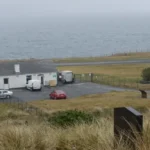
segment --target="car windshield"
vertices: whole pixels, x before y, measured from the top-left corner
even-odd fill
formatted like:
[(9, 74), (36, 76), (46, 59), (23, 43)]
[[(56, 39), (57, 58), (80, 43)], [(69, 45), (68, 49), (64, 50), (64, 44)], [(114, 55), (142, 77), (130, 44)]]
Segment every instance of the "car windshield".
[(57, 93), (60, 94), (65, 94), (63, 91), (59, 90), (57, 90)]

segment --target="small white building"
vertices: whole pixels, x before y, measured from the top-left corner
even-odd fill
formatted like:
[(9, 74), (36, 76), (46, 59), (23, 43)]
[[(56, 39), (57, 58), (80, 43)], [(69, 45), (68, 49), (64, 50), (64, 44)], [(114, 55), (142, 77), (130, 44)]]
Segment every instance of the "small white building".
[(57, 85), (57, 70), (54, 64), (50, 61), (45, 61), (39, 60), (41, 61), (35, 60), (29, 60), (27, 61), (16, 61), (0, 62), (0, 89), (7, 89), (20, 88), (24, 88), (28, 82), (28, 80), (34, 79), (38, 79), (41, 80), (41, 84), (45, 85), (43, 86), (49, 85), (52, 80), (53, 84), (55, 82)]

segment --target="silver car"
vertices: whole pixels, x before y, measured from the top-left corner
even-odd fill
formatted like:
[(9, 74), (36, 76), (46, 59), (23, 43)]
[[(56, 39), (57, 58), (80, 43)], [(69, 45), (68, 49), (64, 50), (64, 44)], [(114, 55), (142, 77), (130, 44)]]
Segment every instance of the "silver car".
[(11, 98), (13, 94), (13, 92), (8, 90), (0, 90), (0, 98)]

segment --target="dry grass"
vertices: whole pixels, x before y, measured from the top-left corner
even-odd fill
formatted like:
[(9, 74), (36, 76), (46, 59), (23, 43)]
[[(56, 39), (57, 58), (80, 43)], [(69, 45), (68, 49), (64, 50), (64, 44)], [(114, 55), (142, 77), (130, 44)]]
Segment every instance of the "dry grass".
[(141, 94), (140, 92), (136, 91), (131, 92), (131, 91), (120, 92), (112, 91), (113, 92), (102, 94), (86, 95), (84, 96), (72, 99), (64, 100), (44, 100), (34, 101), (30, 102), (30, 104), (50, 113), (53, 112), (60, 110), (76, 109), (83, 110), (91, 110), (105, 108), (109, 108), (125, 106), (142, 107), (150, 107), (150, 99), (144, 99), (140, 98)]
[(20, 118), (24, 116), (28, 116), (28, 114), (16, 108), (12, 105), (2, 104), (0, 104), (0, 119), (2, 120), (6, 118)]
[(39, 123), (41, 121), (37, 116), (33, 115), (30, 114), (17, 108), (16, 105), (8, 104), (4, 104), (0, 103), (0, 127), (5, 126), (9, 124), (10, 125), (25, 125), (26, 123), (25, 124), (26, 120), (28, 123), (29, 121), (31, 125), (33, 122), (36, 123), (34, 122)]
[[(112, 150), (114, 149), (113, 122), (113, 118), (109, 117), (105, 118), (101, 117), (97, 121), (90, 124), (83, 124), (85, 123), (79, 125), (77, 124), (74, 126), (66, 128), (60, 128), (52, 126), (43, 121), (37, 122), (31, 115), (32, 119), (28, 125), (24, 124), (12, 124), (14, 118), (12, 118), (12, 121), (7, 121), (7, 117), (4, 119), (8, 122), (0, 121), (0, 150)], [(144, 130), (143, 139), (138, 139), (135, 143), (138, 150), (149, 150), (150, 144), (150, 118), (150, 111), (147, 111), (144, 115)], [(104, 101), (104, 97), (112, 96), (120, 94), (118, 98), (123, 98), (119, 101), (125, 100), (126, 102), (126, 98), (131, 99), (135, 102), (136, 100), (136, 106), (141, 106), (140, 100), (144, 105), (149, 106), (148, 100), (138, 99), (140, 93), (133, 93), (133, 94), (129, 92), (127, 97), (127, 93), (119, 93), (113, 92), (105, 95), (100, 95), (100, 99), (101, 97)], [(121, 139), (117, 144), (116, 150), (131, 150)], [(3, 115), (2, 112), (8, 112), (14, 108), (7, 105), (0, 104), (0, 108), (5, 108), (0, 113), (2, 118)], [(25, 115), (30, 116), (25, 113), (20, 116), (21, 111), (16, 109), (15, 110), (17, 116), (17, 110), (20, 118)], [(93, 98), (98, 98), (98, 95), (94, 95), (90, 96), (87, 96), (88, 99)], [(105, 105), (106, 107), (109, 101), (110, 103), (110, 99), (106, 99)], [(84, 104), (81, 99), (75, 101), (81, 101), (81, 105)], [(67, 105), (65, 109), (68, 107), (72, 108), (71, 106)], [(57, 103), (58, 107), (63, 103), (59, 104)], [(51, 101), (54, 102), (62, 102), (60, 101)], [(85, 104), (84, 102), (85, 106), (91, 103)], [(67, 103), (67, 101), (62, 101)], [(93, 102), (91, 104), (94, 104), (94, 100)], [(112, 107), (114, 105), (114, 104), (110, 106)], [(137, 103), (136, 98), (138, 101)], [(74, 101), (76, 100), (71, 100)]]
[[(2, 128), (0, 128), (0, 149), (3, 150), (56, 150), (112, 150), (113, 148), (113, 130), (112, 120), (106, 122), (105, 118), (104, 120), (100, 120), (96, 123), (89, 125), (84, 124), (80, 125), (76, 125), (75, 127), (72, 127), (65, 129), (50, 127), (46, 125), (42, 124), (38, 125), (36, 124), (29, 126), (11, 126), (9, 125)], [(121, 148), (121, 145), (118, 147)]]
[[(61, 128), (56, 128), (42, 123), (40, 124), (36, 124), (36, 123), (28, 126), (24, 125), (6, 125), (0, 128), (0, 149), (3, 150), (112, 150), (114, 149), (113, 144), (114, 144), (113, 127), (113, 120), (110, 118), (100, 118), (97, 122), (90, 124), (84, 124), (76, 125), (72, 127), (69, 127), (65, 129)], [(150, 131), (149, 120), (150, 112), (147, 112), (144, 117), (148, 119), (144, 122), (144, 133), (143, 140), (134, 141), (137, 146), (137, 150), (149, 150), (150, 142), (149, 144), (150, 136)], [(120, 140), (116, 149), (117, 150), (131, 150), (129, 147)]]
[(106, 61), (121, 60), (126, 60), (141, 59), (146, 59), (150, 58), (150, 52), (138, 52), (134, 53), (134, 52), (132, 53), (120, 53), (109, 56), (105, 56), (101, 57), (100, 56), (96, 57), (88, 57), (74, 58), (76, 57), (72, 58), (67, 58), (61, 59), (62, 58), (58, 59), (60, 58), (56, 59), (53, 59), (54, 62), (61, 63), (77, 62), (91, 62)]

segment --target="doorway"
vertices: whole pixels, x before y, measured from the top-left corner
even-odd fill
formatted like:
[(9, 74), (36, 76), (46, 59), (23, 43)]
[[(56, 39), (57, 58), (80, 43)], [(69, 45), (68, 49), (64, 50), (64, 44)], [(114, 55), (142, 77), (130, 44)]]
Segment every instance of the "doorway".
[(28, 81), (31, 80), (32, 80), (32, 75), (27, 75), (26, 78), (26, 84), (28, 84)]
[(41, 83), (43, 86), (44, 82), (44, 78), (45, 77), (41, 76)]
[(9, 89), (9, 78), (4, 78), (3, 81), (4, 85), (4, 89)]

